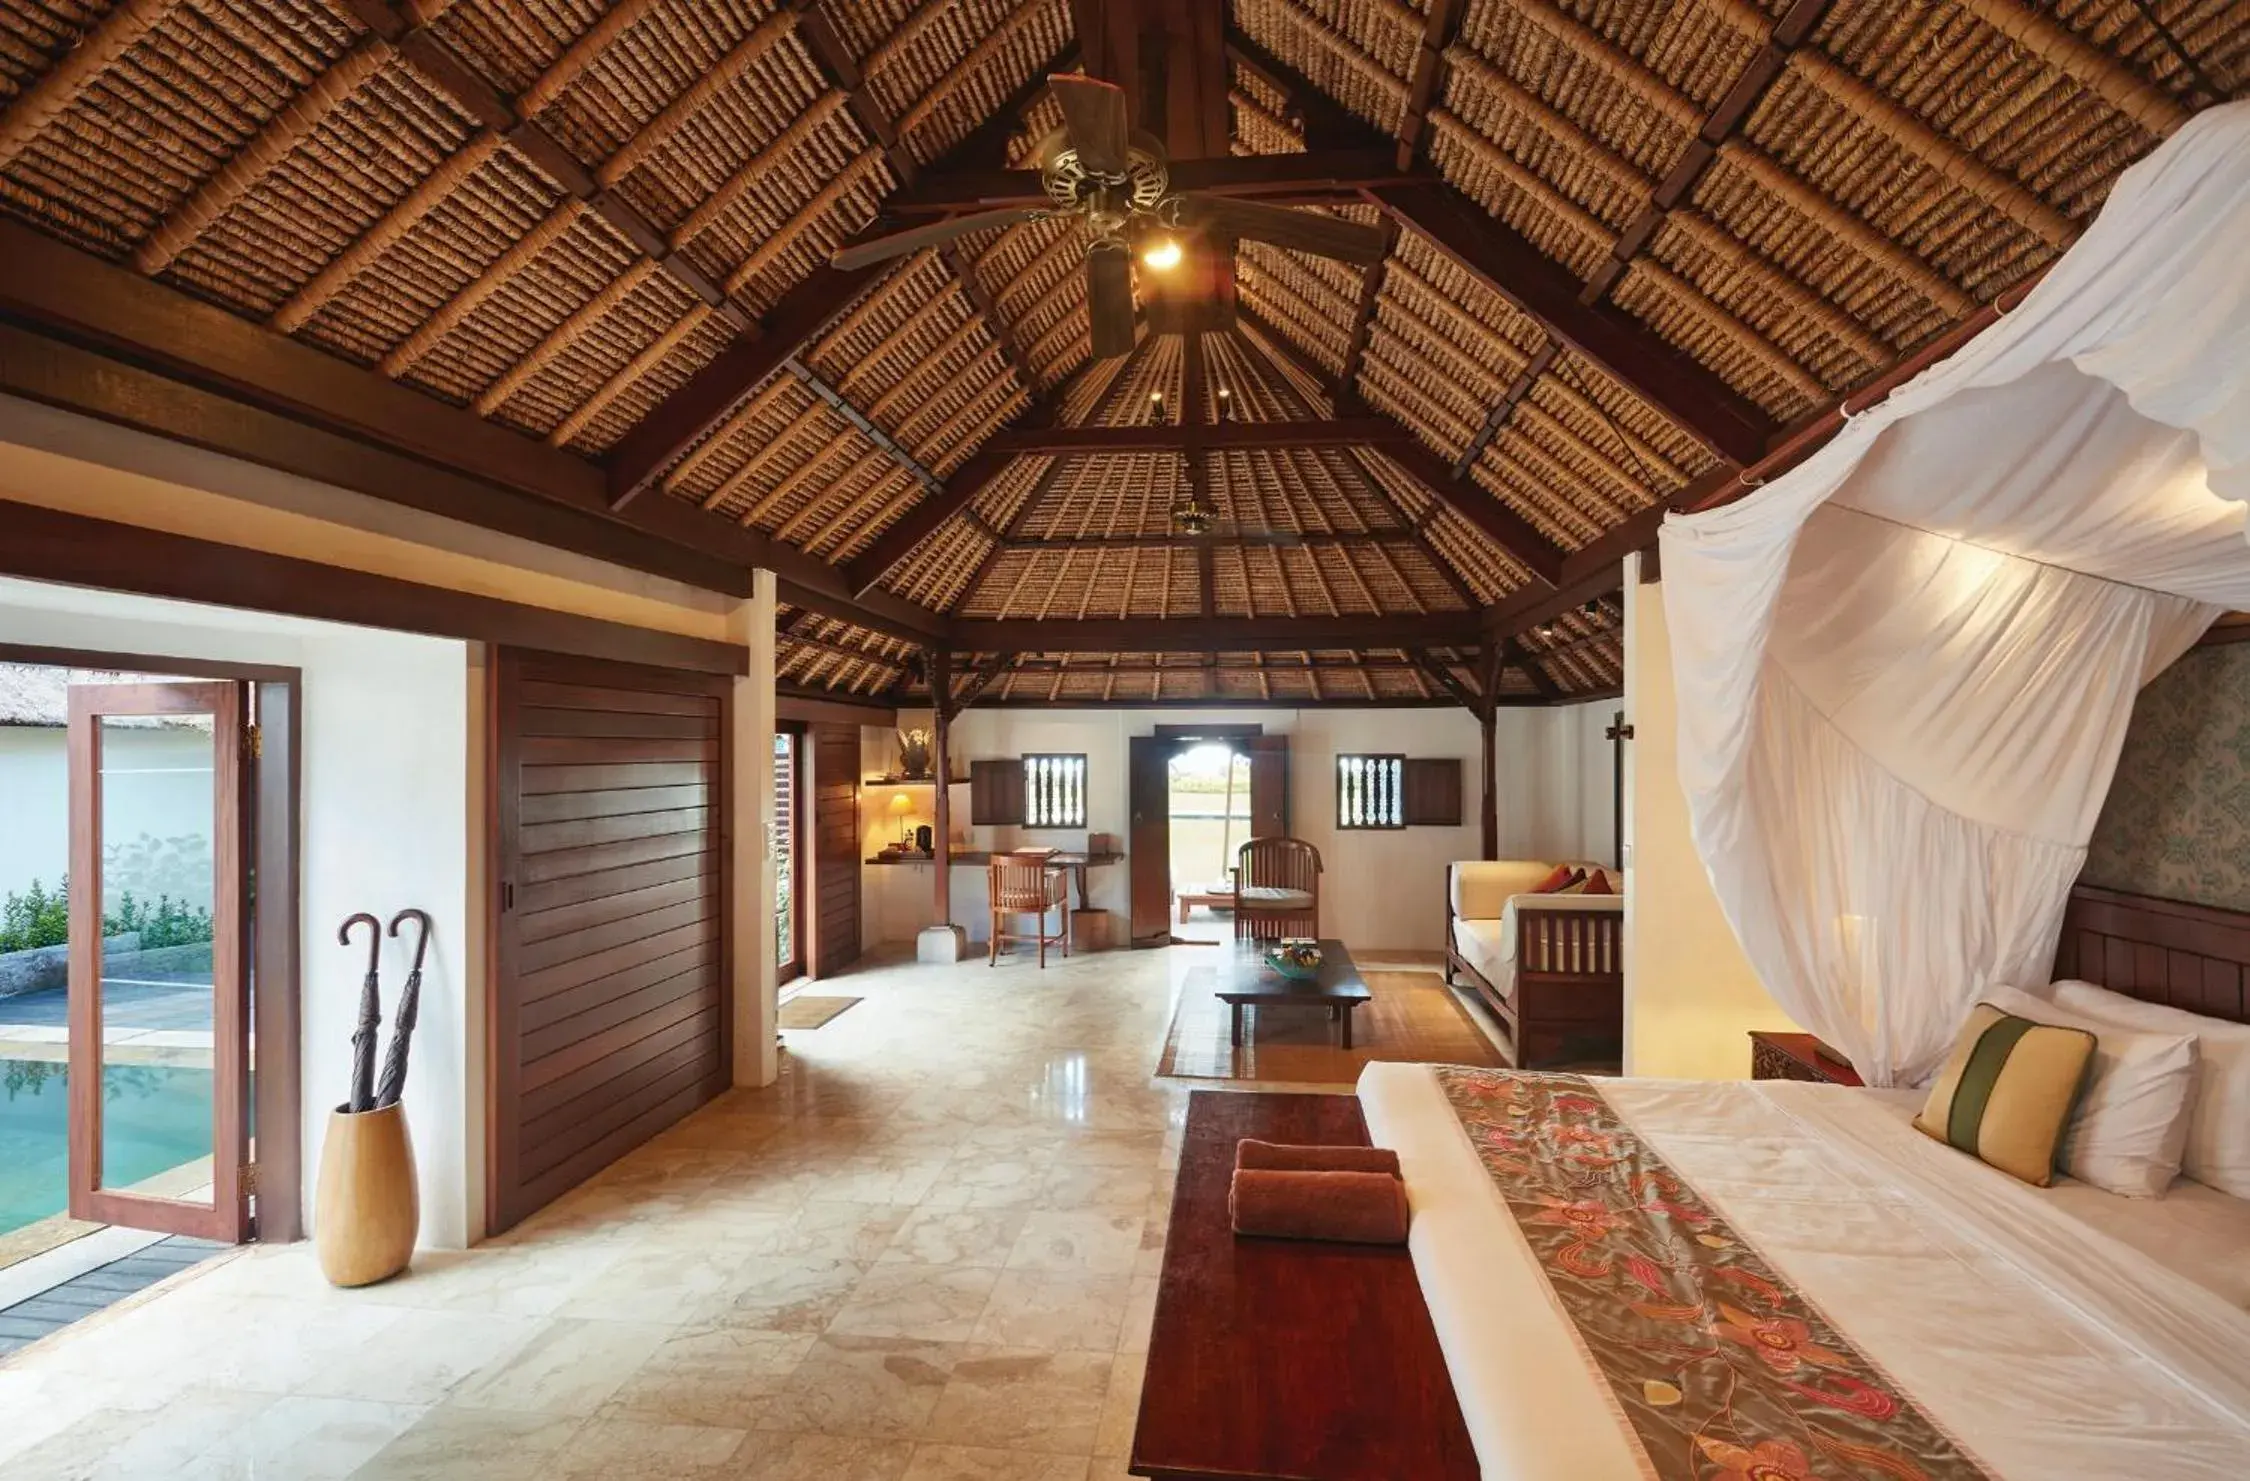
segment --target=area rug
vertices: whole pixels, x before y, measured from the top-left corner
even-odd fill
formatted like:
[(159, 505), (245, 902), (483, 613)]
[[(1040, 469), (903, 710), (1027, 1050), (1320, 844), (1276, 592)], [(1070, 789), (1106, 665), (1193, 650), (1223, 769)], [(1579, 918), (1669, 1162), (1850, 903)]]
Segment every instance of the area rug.
[(805, 1030), (818, 1029), (861, 1001), (859, 997), (803, 994), (781, 1003), (779, 1013), (779, 1027), (784, 1030)]
[(1507, 1062), (1436, 973), (1409, 971), (1362, 971), (1372, 999), (1356, 1011), (1353, 1047), (1348, 1051), (1334, 1046), (1326, 1011), (1308, 1007), (1270, 1006), (1254, 1011), (1243, 1048), (1231, 1046), (1229, 1008), (1214, 995), (1215, 973), (1210, 967), (1192, 967), (1185, 973), (1156, 1074), (1181, 1079), (1350, 1087), (1366, 1064), (1374, 1061), (1443, 1063), (1502, 1068)]

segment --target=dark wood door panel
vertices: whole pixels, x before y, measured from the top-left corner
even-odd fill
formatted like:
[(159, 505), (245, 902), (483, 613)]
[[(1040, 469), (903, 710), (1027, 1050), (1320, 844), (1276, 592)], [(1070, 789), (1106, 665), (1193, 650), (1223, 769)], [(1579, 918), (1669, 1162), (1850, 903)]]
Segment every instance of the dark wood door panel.
[(493, 664), (497, 903), (489, 1228), (503, 1230), (724, 1088), (729, 1060), (728, 940), (730, 763), (728, 683), (724, 679), (501, 649)]
[(809, 727), (812, 803), (811, 897), (815, 910), (808, 923), (814, 936), (810, 954), (814, 975), (825, 976), (841, 971), (859, 957), (861, 929), (860, 821), (858, 811), (860, 763), (858, 726), (823, 721)]

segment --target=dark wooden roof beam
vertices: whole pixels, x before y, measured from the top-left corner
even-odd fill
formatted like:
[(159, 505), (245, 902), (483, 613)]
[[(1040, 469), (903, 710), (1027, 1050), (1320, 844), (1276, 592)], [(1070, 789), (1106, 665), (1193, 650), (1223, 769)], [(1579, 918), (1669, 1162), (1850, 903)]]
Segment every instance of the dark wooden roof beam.
[(1457, 37), (1468, 0), (1429, 0), (1423, 35), (1419, 41), (1408, 80), (1408, 91), (1397, 128), (1396, 166), (1400, 171), (1410, 170), (1416, 162), (1428, 111), (1438, 94), (1444, 71), (1444, 54)]
[(1540, 352), (1529, 361), (1488, 413), (1484, 421), (1454, 463), (1452, 476), (1457, 479), (1465, 478), (1486, 449), (1508, 424), (1518, 407), (1540, 379), (1551, 368), (1561, 349), (1560, 342), (1550, 338)]
[(947, 632), (956, 651), (1023, 653), (1245, 652), (1258, 651), (1299, 652), (1318, 649), (1421, 648), (1477, 642), (1480, 628), (1475, 613), (1404, 617), (1367, 616), (1275, 618), (1033, 620), (1029, 619), (955, 619)]
[(928, 492), (935, 493), (942, 483), (915, 455), (867, 417), (840, 391), (797, 357), (793, 356), (783, 362), (783, 368), (864, 437), (883, 451)]
[(1187, 451), (1192, 444), (1214, 451), (1277, 449), (1294, 450), (1330, 447), (1385, 446), (1413, 439), (1411, 431), (1389, 418), (1371, 415), (1304, 421), (1233, 421), (1204, 426), (1193, 436), (1183, 422), (1128, 425), (1019, 428), (998, 434), (993, 440), (1015, 453), (1083, 456), (1130, 452)]
[[(1292, 202), (1352, 202), (1363, 187), (1405, 179), (1382, 148), (1355, 148), (1286, 155), (1243, 156), (1172, 160), (1167, 171), (1173, 188), (1231, 197), (1258, 199), (1282, 198)], [(1037, 170), (1028, 169), (925, 171), (914, 185), (900, 191), (885, 205), (900, 214), (951, 214), (1006, 207), (1044, 207), (1050, 204)]]

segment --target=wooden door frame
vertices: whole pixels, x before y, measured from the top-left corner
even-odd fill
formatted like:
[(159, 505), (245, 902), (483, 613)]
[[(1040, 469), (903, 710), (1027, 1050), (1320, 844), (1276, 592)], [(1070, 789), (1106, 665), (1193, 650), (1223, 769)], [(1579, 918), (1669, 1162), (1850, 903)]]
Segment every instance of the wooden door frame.
[[(256, 871), (259, 901), (284, 908), (254, 909), (248, 963), (252, 984), (252, 1127), (255, 1183), (250, 1238), (270, 1244), (303, 1239), (303, 1167), (300, 944), (301, 926), (301, 784), (302, 670), (294, 666), (248, 664), (187, 657), (53, 646), (0, 643), (0, 662), (245, 681), (255, 686), (262, 755), (251, 767), (252, 826), (250, 867)], [(286, 1128), (286, 1135), (267, 1135), (267, 1128)]]
[[(1268, 735), (1260, 722), (1228, 722), (1209, 724), (1158, 724), (1149, 736), (1128, 736), (1128, 935), (1134, 945), (1162, 945), (1171, 939), (1172, 910), (1169, 847), (1170, 819), (1169, 766), (1184, 752), (1212, 742), (1225, 743), (1231, 755), (1248, 759), (1255, 775), (1255, 750), (1251, 743), (1260, 739), (1278, 741), (1286, 759), (1288, 734)], [(1156, 865), (1143, 861), (1150, 851), (1132, 847), (1132, 833), (1136, 823), (1133, 754), (1136, 746), (1154, 747), (1168, 778), (1157, 817), (1166, 847), (1156, 852)], [(1160, 865), (1164, 881), (1166, 938), (1132, 936), (1133, 914), (1132, 905), (1147, 881), (1144, 871)], [(1289, 781), (1285, 770), (1283, 781), (1283, 809), (1286, 822)], [(1245, 833), (1245, 841), (1256, 834), (1254, 828)]]

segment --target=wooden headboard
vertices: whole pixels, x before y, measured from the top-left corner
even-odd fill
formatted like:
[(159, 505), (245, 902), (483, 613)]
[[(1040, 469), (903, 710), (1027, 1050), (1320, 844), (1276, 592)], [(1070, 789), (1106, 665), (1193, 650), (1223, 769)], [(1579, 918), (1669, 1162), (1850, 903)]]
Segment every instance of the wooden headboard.
[(2250, 914), (2080, 885), (2067, 904), (2053, 977), (2091, 982), (2127, 996), (2233, 1022), (2250, 1022)]

